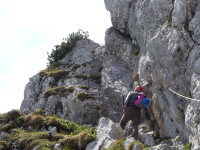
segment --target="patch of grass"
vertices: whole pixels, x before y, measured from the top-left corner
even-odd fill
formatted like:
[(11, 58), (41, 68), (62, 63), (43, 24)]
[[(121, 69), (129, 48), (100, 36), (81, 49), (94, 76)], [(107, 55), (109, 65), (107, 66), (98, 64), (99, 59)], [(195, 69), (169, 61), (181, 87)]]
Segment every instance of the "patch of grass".
[(84, 80), (87, 80), (87, 76), (83, 74), (81, 74), (73, 76), (76, 78), (80, 78)]
[(125, 150), (124, 145), (125, 139), (119, 139), (121, 140), (117, 140), (112, 143), (109, 147), (108, 150)]
[(103, 66), (99, 66), (98, 69), (99, 72), (101, 72), (104, 67)]
[(16, 119), (21, 116), (21, 115), (20, 111), (13, 109), (15, 110), (12, 110), (6, 113), (1, 115), (0, 120), (1, 118), (1, 122), (5, 123), (9, 123), (10, 121), (14, 121)]
[(76, 96), (79, 100), (84, 101), (86, 99), (87, 99), (88, 96), (87, 93), (81, 92), (76, 95)]
[(27, 150), (32, 149), (36, 146), (38, 146), (40, 150), (44, 149), (43, 148), (43, 147), (45, 148), (49, 148), (50, 146), (51, 150), (56, 143), (56, 141), (51, 141), (51, 136), (49, 132), (40, 132), (42, 131), (36, 132), (28, 132), (24, 130), (20, 129), (22, 130), (14, 130), (15, 134), (16, 134), (18, 146), (22, 149)]
[(39, 130), (43, 127), (44, 120), (44, 116), (40, 115), (36, 115), (32, 116), (30, 115), (26, 117), (25, 120), (27, 126), (32, 126), (34, 129)]
[(30, 114), (35, 115), (40, 115), (44, 116), (45, 112), (45, 110), (43, 109), (36, 109), (35, 111)]
[(37, 139), (33, 141), (32, 141), (28, 147), (33, 148), (31, 147), (35, 148), (33, 147), (37, 146), (37, 150), (52, 150), (57, 142), (58, 141), (52, 141), (48, 139)]
[(64, 70), (59, 70), (55, 68), (47, 68), (45, 69), (41, 71), (40, 70), (40, 75), (43, 76), (47, 77), (46, 78), (50, 76), (54, 78), (56, 80), (57, 80), (61, 79), (65, 77), (70, 73)]
[(62, 120), (56, 117), (49, 117), (48, 120), (46, 120), (47, 127), (48, 126), (56, 127), (59, 133), (60, 131), (61, 133), (61, 130), (65, 131), (65, 133), (70, 133), (71, 132), (67, 124), (63, 122), (62, 121)]
[(68, 86), (68, 88), (67, 86), (65, 90), (72, 93), (74, 91), (74, 87), (72, 86)]
[(58, 93), (60, 97), (65, 97), (70, 93), (68, 92), (73, 92), (74, 90), (74, 88), (72, 86), (68, 87), (56, 86), (58, 87), (54, 87), (47, 90), (44, 94), (44, 98), (47, 98), (52, 95), (57, 95)]
[(5, 140), (0, 140), (0, 150), (8, 150), (9, 148), (9, 143)]
[(135, 144), (140, 145), (143, 150), (147, 150), (151, 147), (147, 146), (144, 145), (144, 144), (137, 140), (133, 142), (128, 145), (127, 150), (132, 150), (132, 148)]
[(184, 150), (191, 150), (192, 144), (192, 142), (188, 143), (188, 144), (184, 146)]
[(90, 88), (88, 86), (84, 85), (80, 85), (79, 88), (82, 89), (88, 90)]
[(4, 124), (1, 128), (0, 126), (0, 131), (3, 132), (9, 132), (13, 127), (14, 129), (14, 125), (13, 125), (9, 123), (6, 124)]
[(72, 69), (74, 71), (80, 67), (80, 65), (75, 64)]
[[(33, 149), (36, 145), (38, 149), (39, 150), (52, 150), (59, 139), (62, 139), (64, 147), (64, 149), (76, 148), (81, 149), (85, 149), (88, 143), (89, 143), (94, 140), (95, 140), (96, 134), (96, 128), (91, 128), (77, 124), (72, 121), (67, 120), (58, 118), (57, 115), (49, 116), (45, 116), (42, 109), (39, 109), (34, 112), (26, 116), (25, 115), (25, 119), (21, 116), (14, 120), (24, 120), (23, 123), (23, 127), (21, 123), (19, 123), (19, 127), (16, 127), (15, 122), (4, 124), (0, 124), (2, 125), (0, 129), (5, 132), (9, 131), (4, 140), (0, 140), (0, 149), (2, 150), (6, 150), (11, 149), (12, 142), (16, 142), (17, 147), (20, 149), (26, 150)], [(42, 131), (40, 130), (47, 130), (49, 126), (56, 127), (57, 129), (57, 133), (53, 135), (50, 134), (50, 132)], [(26, 130), (28, 126), (32, 126), (35, 130), (34, 131), (30, 131)], [(68, 142), (72, 139), (72, 143)], [(74, 145), (72, 147), (67, 145), (72, 145), (70, 144)], [(70, 137), (69, 140), (65, 138)], [(11, 133), (13, 134), (8, 134)]]
[(84, 131), (78, 134), (79, 135), (69, 136), (61, 140), (61, 143), (64, 149), (72, 149), (76, 150), (81, 149), (86, 149), (86, 148), (88, 144), (96, 139), (95, 136), (86, 131)]
[(102, 76), (101, 74), (91, 74), (90, 77), (90, 79), (95, 80), (97, 84), (101, 84), (101, 80)]

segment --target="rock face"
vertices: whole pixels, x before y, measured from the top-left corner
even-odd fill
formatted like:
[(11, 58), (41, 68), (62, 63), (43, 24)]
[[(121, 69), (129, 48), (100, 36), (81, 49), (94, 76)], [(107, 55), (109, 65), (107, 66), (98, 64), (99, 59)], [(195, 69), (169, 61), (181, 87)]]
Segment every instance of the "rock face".
[[(110, 13), (113, 26), (106, 31), (105, 38), (105, 48), (87, 39), (79, 41), (73, 51), (65, 56), (60, 62), (59, 73), (64, 75), (60, 78), (52, 74), (39, 73), (32, 77), (26, 86), (24, 94), (24, 99), (21, 106), (21, 110), (25, 113), (30, 112), (38, 108), (48, 109), (51, 114), (57, 113), (59, 117), (70, 119), (78, 123), (96, 124), (100, 117), (104, 116), (118, 122), (122, 114), (123, 102), (128, 92), (139, 83), (145, 87), (145, 92), (151, 100), (151, 108), (153, 116), (157, 123), (159, 131), (160, 137), (175, 137), (180, 134), (186, 137), (191, 142), (194, 149), (198, 149), (200, 141), (199, 134), (200, 123), (199, 118), (200, 111), (199, 109), (200, 101), (187, 99), (172, 93), (169, 88), (184, 96), (195, 99), (200, 99), (200, 14), (200, 0), (114, 0), (104, 0), (106, 8)], [(57, 87), (52, 94), (49, 90)], [(163, 146), (169, 148), (169, 146)]]
[[(110, 12), (112, 23), (116, 31), (114, 32), (120, 32), (123, 36), (127, 35), (134, 45), (139, 48), (138, 65), (138, 72), (140, 81), (142, 82), (148, 83), (148, 92), (152, 99), (152, 109), (155, 117), (159, 124), (161, 136), (170, 136), (174, 137), (180, 133), (186, 136), (190, 133), (191, 137), (197, 139), (194, 135), (198, 134), (199, 118), (199, 110), (197, 107), (200, 102), (198, 101), (193, 102), (190, 100), (185, 99), (173, 94), (169, 89), (170, 88), (183, 95), (189, 97), (200, 99), (199, 92), (199, 55), (199, 42), (200, 36), (199, 32), (200, 24), (200, 0), (144, 0), (146, 1), (140, 0), (136, 1), (132, 0), (125, 0), (127, 1), (118, 0), (114, 1), (110, 0), (105, 0), (106, 9)], [(113, 39), (122, 39), (115, 36)], [(111, 34), (107, 34), (107, 36), (112, 36)]]
[[(106, 116), (117, 122), (118, 122), (122, 114), (124, 95), (129, 91), (132, 80), (132, 72), (127, 68), (125, 64), (117, 61), (118, 59), (114, 57), (112, 59), (107, 55), (105, 55), (105, 48), (94, 42), (88, 39), (84, 39), (76, 43), (76, 46), (71, 53), (67, 54), (60, 62), (59, 68), (55, 70), (48, 69), (44, 70), (33, 76), (25, 87), (24, 98), (20, 110), (25, 113), (29, 113), (40, 108), (48, 110), (49, 114), (57, 114), (59, 117), (64, 118), (83, 124), (97, 124), (98, 119), (102, 116)], [(122, 53), (126, 52), (129, 57), (124, 57), (127, 61), (129, 63), (131, 56), (130, 51), (132, 51), (132, 47), (131, 41), (124, 43), (124, 47), (129, 47), (128, 51), (124, 48)], [(123, 38), (117, 41), (123, 42), (127, 40)]]

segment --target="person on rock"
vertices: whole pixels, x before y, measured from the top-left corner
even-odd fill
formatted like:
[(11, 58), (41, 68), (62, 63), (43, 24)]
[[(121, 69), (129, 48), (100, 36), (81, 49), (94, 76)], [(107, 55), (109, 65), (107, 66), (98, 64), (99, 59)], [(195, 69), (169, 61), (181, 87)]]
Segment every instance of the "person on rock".
[[(141, 110), (140, 104), (141, 104), (143, 99), (146, 98), (145, 94), (143, 92), (143, 88), (141, 86), (137, 86), (134, 91), (129, 92), (129, 93), (126, 98), (124, 104), (123, 114), (122, 118), (121, 118), (119, 123), (123, 130), (124, 130), (125, 126), (126, 126), (127, 122), (131, 120), (133, 125), (134, 133), (133, 138), (134, 136), (137, 140), (138, 138), (138, 127), (140, 120), (140, 108)], [(146, 102), (145, 104), (145, 108), (146, 106), (148, 102)]]

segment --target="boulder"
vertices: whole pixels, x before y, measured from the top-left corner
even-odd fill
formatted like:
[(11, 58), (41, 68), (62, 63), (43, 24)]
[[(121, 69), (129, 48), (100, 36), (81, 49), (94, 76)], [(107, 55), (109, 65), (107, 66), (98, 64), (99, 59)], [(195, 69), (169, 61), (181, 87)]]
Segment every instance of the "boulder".
[(108, 148), (112, 142), (117, 141), (115, 140), (123, 139), (124, 137), (124, 131), (123, 131), (118, 123), (115, 123), (111, 120), (109, 118), (103, 117), (104, 118), (100, 118), (99, 123), (97, 129), (97, 140), (91, 143), (87, 146), (86, 150), (99, 150), (101, 148)]

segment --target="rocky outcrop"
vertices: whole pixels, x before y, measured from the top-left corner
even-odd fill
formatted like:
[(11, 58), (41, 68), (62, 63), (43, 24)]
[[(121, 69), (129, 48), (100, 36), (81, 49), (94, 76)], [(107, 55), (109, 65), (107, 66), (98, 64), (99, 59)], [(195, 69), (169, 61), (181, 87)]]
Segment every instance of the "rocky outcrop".
[(78, 123), (86, 123), (95, 124), (103, 112), (104, 110), (103, 105), (103, 101), (100, 100), (101, 94), (101, 87), (100, 89), (101, 81), (101, 71), (103, 68), (104, 54), (104, 48), (90, 40), (84, 39), (79, 41), (74, 49), (59, 62), (60, 64), (58, 68), (52, 70), (48, 68), (40, 72), (32, 77), (29, 82), (25, 87), (24, 98), (20, 110), (25, 113), (30, 113), (36, 109), (41, 108), (48, 110), (50, 114), (56, 114), (60, 117), (72, 120)]
[[(106, 9), (110, 12), (111, 20), (116, 32), (120, 32), (123, 36), (128, 35), (131, 42), (139, 48), (138, 64), (138, 71), (140, 82), (148, 84), (148, 92), (152, 99), (152, 109), (155, 117), (158, 122), (161, 136), (169, 136), (174, 137), (179, 134), (184, 134), (187, 138), (189, 134), (193, 138), (198, 139), (193, 136), (197, 134), (199, 122), (197, 123), (199, 111), (197, 107), (200, 102), (197, 101), (193, 102), (190, 100), (185, 99), (173, 94), (169, 89), (170, 88), (185, 96), (199, 99), (199, 54), (199, 30), (200, 26), (199, 22), (200, 18), (199, 12), (200, 4), (199, 0), (191, 0), (187, 1), (183, 0), (146, 0), (144, 1), (140, 0), (136, 1), (132, 0), (124, 1), (119, 0), (113, 1), (109, 0), (105, 0)], [(114, 39), (118, 39), (115, 35)]]
[(119, 140), (124, 138), (124, 132), (121, 128), (119, 124), (115, 123), (111, 120), (108, 118), (104, 117), (100, 119), (99, 122), (97, 129), (97, 139), (98, 140), (94, 141), (87, 146), (86, 150), (94, 150), (105, 149), (109, 147), (114, 141)]
[[(60, 61), (57, 70), (44, 70), (32, 77), (26, 86), (24, 94), (24, 99), (20, 108), (24, 113), (28, 113), (38, 108), (48, 109), (50, 114), (57, 113), (59, 117), (69, 119), (82, 124), (96, 124), (102, 116), (107, 117), (117, 123), (122, 115), (123, 102), (127, 93), (131, 90), (138, 84), (144, 85), (144, 91), (151, 100), (151, 105), (152, 117), (154, 120), (154, 129), (162, 137), (173, 137), (182, 136), (193, 143), (192, 148), (198, 150), (200, 141), (199, 134), (199, 114), (200, 96), (199, 92), (200, 86), (200, 40), (200, 0), (150, 0), (104, 0), (106, 8), (110, 13), (113, 26), (106, 31), (105, 36), (105, 46), (101, 46), (93, 41), (86, 39), (79, 41), (74, 49)], [(140, 136), (151, 139), (152, 133), (146, 133)], [(173, 145), (159, 145), (166, 149), (173, 149)], [(174, 91), (191, 99), (187, 99), (174, 94), (170, 89)], [(152, 140), (150, 145), (154, 145)]]
[[(118, 122), (122, 114), (123, 103), (124, 97), (130, 89), (133, 84), (132, 77), (132, 72), (130, 69), (131, 65), (137, 66), (131, 58), (131, 54), (133, 50), (131, 42), (132, 41), (126, 42), (127, 37), (123, 37), (115, 43), (122, 42), (120, 43), (127, 42), (120, 46), (124, 47), (121, 53), (126, 53), (123, 60), (130, 64), (128, 68), (125, 63), (119, 61), (119, 59), (113, 56), (109, 56), (106, 49), (98, 44), (88, 39), (84, 39), (78, 42), (72, 52), (66, 55), (63, 59), (59, 61), (59, 67), (55, 69), (49, 68), (46, 69), (33, 76), (25, 87), (24, 98), (20, 110), (24, 113), (29, 113), (40, 108), (48, 110), (49, 115), (56, 114), (60, 117), (64, 118), (83, 124), (97, 124), (98, 119), (102, 116), (106, 116), (117, 122)], [(125, 48), (129, 47), (129, 49)]]

